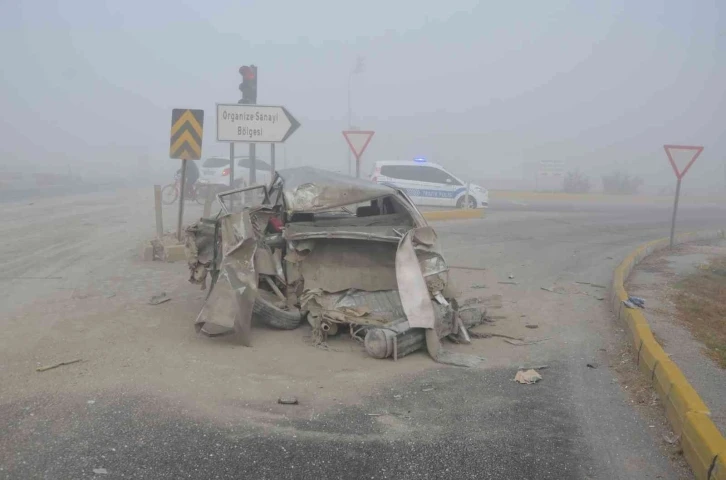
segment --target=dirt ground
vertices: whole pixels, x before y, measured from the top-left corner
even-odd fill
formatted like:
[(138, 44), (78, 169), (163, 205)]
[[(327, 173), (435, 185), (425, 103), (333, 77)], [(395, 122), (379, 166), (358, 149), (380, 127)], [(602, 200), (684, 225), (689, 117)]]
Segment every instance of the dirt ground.
[[(526, 345), (513, 345), (498, 337), (477, 339), (470, 345), (446, 345), (449, 349), (486, 358), (476, 370), (436, 365), (424, 351), (395, 361), (368, 358), (362, 346), (344, 337), (330, 341), (327, 351), (310, 345), (309, 328), (279, 332), (255, 327), (252, 348), (195, 334), (193, 324), (206, 292), (187, 282), (187, 265), (139, 260), (139, 246), (154, 233), (152, 190), (7, 204), (0, 216), (8, 231), (0, 248), (4, 269), (0, 294), (4, 306), (0, 344), (0, 408), (12, 435), (0, 439), (0, 460), (13, 459), (16, 471), (63, 472), (60, 478), (77, 478), (83, 468), (107, 465), (131, 477), (134, 470), (157, 473), (157, 478), (175, 478), (174, 464), (188, 472), (223, 445), (231, 447), (227, 461), (214, 466), (260, 472), (236, 448), (257, 449), (272, 473), (265, 478), (282, 478), (280, 464), (306, 470), (335, 460), (342, 441), (368, 472), (381, 472), (371, 457), (398, 441), (393, 457), (409, 458), (404, 467), (437, 472), (461, 467), (468, 479), (483, 466), (502, 470), (497, 478), (535, 478), (535, 470), (545, 478), (689, 478), (687, 469), (666, 460), (672, 447), (663, 437), (670, 434), (659, 407), (639, 380), (623, 331), (604, 300), (614, 266), (638, 243), (658, 236), (658, 225), (633, 237), (632, 222), (648, 221), (625, 213), (501, 211), (480, 220), (435, 224), (462, 301), (473, 297), (486, 305), (494, 322), (476, 330), (524, 338)], [(519, 366), (547, 365), (541, 383), (525, 386), (511, 382)], [(269, 433), (311, 456), (282, 459), (269, 451)], [(431, 462), (431, 452), (450, 448), (467, 461)], [(36, 367), (76, 359), (83, 361), (40, 373)], [(533, 452), (535, 461), (524, 463), (510, 454), (512, 450)], [(109, 454), (110, 441), (118, 438), (130, 451)], [(150, 435), (160, 443), (147, 460), (144, 441)], [(149, 306), (150, 297), (165, 291), (172, 301)], [(200, 215), (202, 206), (187, 204), (186, 222)], [(279, 396), (296, 396), (299, 406), (277, 405)], [(164, 208), (167, 230), (173, 230), (174, 207)], [(425, 453), (422, 461), (406, 448)], [(179, 444), (193, 452), (180, 455)]]
[[(232, 408), (240, 418), (240, 406), (247, 410), (247, 419), (282, 413), (306, 416), (334, 404), (352, 404), (376, 387), (430, 369), (441, 368), (421, 351), (397, 362), (368, 358), (362, 346), (343, 334), (331, 339), (327, 350), (312, 346), (308, 326), (292, 331), (274, 331), (260, 327), (254, 330), (253, 348), (239, 346), (224, 338), (211, 339), (197, 334), (192, 326), (206, 293), (188, 282), (186, 264), (140, 261), (137, 247), (154, 231), (150, 215), (133, 216), (128, 213), (142, 208), (147, 192), (141, 198), (121, 201), (113, 194), (91, 201), (81, 197), (13, 206), (2, 216), (26, 220), (12, 223), (1, 254), (5, 264), (3, 298), (6, 316), (0, 350), (3, 378), (2, 400), (6, 402), (52, 391), (92, 396), (99, 390), (117, 390), (119, 395), (161, 395), (192, 410), (200, 408), (215, 418), (224, 418), (224, 408)], [(498, 285), (495, 277), (487, 272), (453, 269), (452, 276), (457, 285), (466, 286), (460, 298), (486, 305), (495, 322), (479, 329), (516, 337), (541, 338), (539, 331), (526, 328), (527, 314), (515, 313), (501, 297), (508, 285)], [(486, 357), (488, 367), (529, 361), (530, 349), (512, 346), (500, 338), (477, 339), (470, 345), (448, 345), (450, 349)], [(295, 395), (301, 403), (295, 410), (275, 404), (278, 396)], [(81, 362), (38, 373), (38, 367), (79, 358)], [(150, 297), (165, 291), (172, 301), (157, 305), (148, 305)], [(187, 204), (187, 217), (192, 219), (202, 211), (198, 205)], [(165, 218), (174, 218), (174, 207), (166, 207)], [(469, 289), (469, 285), (486, 284), (486, 289)], [(40, 216), (46, 228), (38, 229)]]

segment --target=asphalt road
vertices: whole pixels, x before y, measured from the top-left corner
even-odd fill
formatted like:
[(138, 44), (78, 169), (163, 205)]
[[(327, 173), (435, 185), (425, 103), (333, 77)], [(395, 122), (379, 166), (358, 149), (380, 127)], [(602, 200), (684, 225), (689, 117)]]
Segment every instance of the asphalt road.
[[(486, 219), (435, 224), (462, 296), (501, 297), (502, 308), (490, 310), (497, 322), (485, 330), (537, 339), (538, 343), (517, 347), (493, 338), (451, 348), (487, 357), (480, 369), (437, 366), (421, 353), (394, 362), (365, 359), (358, 349), (343, 342), (327, 353), (306, 346), (285, 357), (302, 338), (300, 332), (259, 333), (254, 348), (247, 349), (196, 337), (191, 325), (204, 295), (186, 285), (184, 265), (141, 264), (134, 258), (138, 243), (154, 230), (149, 191), (84, 196), (7, 206), (0, 214), (7, 231), (0, 253), (3, 269), (0, 374), (0, 478), (154, 478), (340, 479), (379, 478), (606, 479), (689, 478), (676, 461), (669, 459), (661, 437), (664, 423), (655, 412), (638, 407), (618, 366), (626, 340), (597, 287), (576, 282), (607, 285), (613, 268), (636, 244), (667, 235), (671, 211), (662, 205), (590, 205), (581, 211), (571, 205), (494, 202)], [(718, 207), (683, 205), (678, 226), (681, 231), (722, 227), (726, 212)], [(524, 387), (511, 381), (519, 365), (546, 365), (541, 383)], [(301, 401), (300, 406), (278, 406), (267, 386), (290, 385)], [(37, 374), (35, 365), (79, 355), (85, 362)], [(162, 287), (175, 299), (159, 308), (141, 305)], [(200, 213), (190, 203), (188, 220)]]

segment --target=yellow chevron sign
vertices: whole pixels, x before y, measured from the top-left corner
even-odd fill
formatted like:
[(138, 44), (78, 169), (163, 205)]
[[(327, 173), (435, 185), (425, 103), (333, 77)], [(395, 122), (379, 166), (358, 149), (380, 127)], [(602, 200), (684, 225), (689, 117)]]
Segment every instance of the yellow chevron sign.
[(203, 133), (203, 129), (204, 111), (196, 109), (173, 109), (172, 116), (170, 142), (170, 157), (175, 159), (192, 160), (199, 160), (201, 157)]

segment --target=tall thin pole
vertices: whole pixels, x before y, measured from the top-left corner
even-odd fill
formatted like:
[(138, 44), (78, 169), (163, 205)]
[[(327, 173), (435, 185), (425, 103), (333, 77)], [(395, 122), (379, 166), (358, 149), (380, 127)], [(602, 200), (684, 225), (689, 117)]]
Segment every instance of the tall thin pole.
[(270, 182), (274, 177), (274, 176), (276, 169), (275, 149), (275, 145), (276, 144), (272, 143), (270, 144), (271, 148), (270, 152), (271, 156), (271, 163)]
[[(351, 86), (353, 73), (352, 72), (349, 74), (348, 83), (347, 98), (348, 102), (347, 117), (348, 130), (351, 130), (352, 126), (352, 115), (351, 92)], [(348, 149), (348, 174), (351, 175), (352, 171), (352, 157), (350, 149)]]
[(257, 184), (256, 173), (256, 144), (250, 142), (249, 147), (249, 159), (250, 163), (249, 184), (251, 186)]
[(180, 243), (182, 239), (182, 233), (183, 211), (185, 196), (186, 172), (187, 164), (188, 160), (183, 158), (182, 163), (181, 182), (180, 186), (179, 209), (178, 215), (177, 238)]
[(681, 184), (681, 178), (678, 177), (673, 210), (672, 221), (670, 236), (670, 248), (672, 249), (674, 246), (674, 237), (676, 218), (679, 200)]
[(234, 167), (235, 145), (233, 142), (229, 144), (230, 168), (229, 183), (230, 189), (234, 189)]

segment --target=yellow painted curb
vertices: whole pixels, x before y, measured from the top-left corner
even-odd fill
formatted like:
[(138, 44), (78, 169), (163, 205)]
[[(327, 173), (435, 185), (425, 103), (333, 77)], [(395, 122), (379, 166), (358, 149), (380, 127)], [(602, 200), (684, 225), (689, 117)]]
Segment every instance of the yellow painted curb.
[[(642, 245), (628, 255), (614, 271), (611, 296), (612, 306), (619, 319), (626, 324), (634, 345), (638, 353), (639, 368), (651, 378), (654, 387), (665, 407), (666, 416), (674, 431), (680, 435), (685, 458), (691, 467), (697, 479), (710, 480), (726, 480), (726, 441), (710, 418), (710, 411), (698, 394), (677, 366), (668, 356), (654, 338), (643, 311), (628, 308), (623, 305), (628, 296), (623, 284), (637, 264), (653, 252), (670, 246), (668, 239), (660, 239)], [(694, 240), (724, 237), (724, 231), (682, 235), (677, 238), (677, 244)]]
[(720, 452), (716, 461), (713, 469), (711, 475), (711, 480), (726, 480), (726, 449), (725, 451)]
[(684, 456), (694, 471), (696, 478), (708, 479), (713, 477), (713, 470), (715, 466), (715, 459), (722, 453), (726, 452), (726, 442), (709, 417), (700, 413), (689, 412), (687, 413), (681, 440)]
[(436, 221), (437, 220), (471, 219), (479, 218), (483, 218), (484, 214), (484, 209), (458, 209), (456, 210), (426, 211), (421, 212), (426, 220)]

